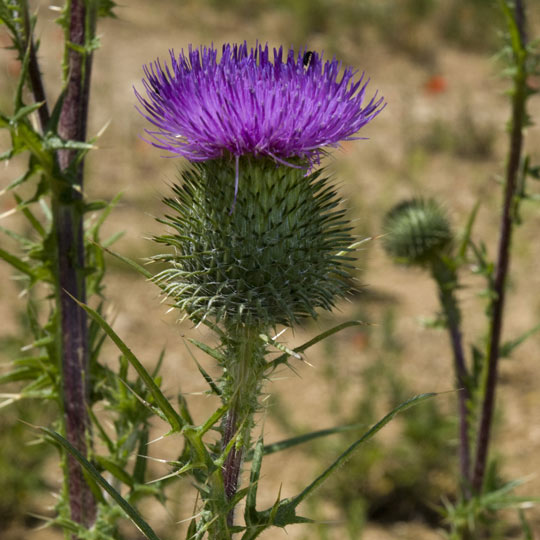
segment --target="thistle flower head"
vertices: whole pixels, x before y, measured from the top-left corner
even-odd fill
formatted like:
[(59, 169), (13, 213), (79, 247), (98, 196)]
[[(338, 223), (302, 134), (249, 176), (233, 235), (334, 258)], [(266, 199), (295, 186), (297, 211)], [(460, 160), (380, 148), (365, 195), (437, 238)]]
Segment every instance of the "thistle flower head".
[(389, 211), (385, 218), (383, 226), (386, 234), (383, 240), (383, 245), (388, 254), (399, 262), (406, 264), (424, 266), (432, 263), (448, 252), (453, 240), (453, 234), (449, 221), (443, 208), (434, 199), (412, 199), (399, 203)]
[(267, 46), (258, 45), (250, 50), (245, 43), (223, 46), (221, 59), (213, 46), (194, 49), (190, 46), (187, 55), (182, 51), (178, 57), (170, 50), (170, 67), (157, 61), (143, 68), (146, 77), (143, 81), (146, 97), (134, 90), (142, 107), (139, 111), (155, 128), (145, 130), (154, 146), (195, 161), (202, 161), (230, 156), (267, 156), (276, 161), (290, 165), (298, 160), (306, 167), (318, 162), (323, 148), (338, 146), (340, 141), (358, 138), (354, 135), (384, 108), (384, 99), (375, 95), (366, 100), (367, 81), (363, 74), (356, 81), (354, 71), (348, 66), (340, 76), (341, 65), (336, 59), (324, 62), (319, 54), (274, 49), (272, 60)]

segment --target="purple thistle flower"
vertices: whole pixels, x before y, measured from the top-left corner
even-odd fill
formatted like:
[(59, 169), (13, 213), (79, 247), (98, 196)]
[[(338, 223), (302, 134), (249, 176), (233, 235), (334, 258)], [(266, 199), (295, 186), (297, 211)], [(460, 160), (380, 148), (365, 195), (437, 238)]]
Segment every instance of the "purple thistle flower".
[(384, 99), (376, 94), (364, 105), (367, 82), (363, 73), (358, 81), (354, 81), (355, 72), (348, 66), (339, 79), (341, 64), (335, 59), (323, 63), (321, 54), (300, 52), (296, 55), (291, 48), (284, 62), (282, 48), (273, 51), (274, 59), (270, 60), (268, 46), (259, 45), (249, 50), (245, 43), (223, 46), (221, 60), (217, 60), (218, 52), (213, 46), (194, 50), (190, 45), (187, 56), (182, 52), (177, 59), (171, 49), (171, 68), (157, 61), (144, 67), (146, 98), (134, 90), (143, 109), (138, 111), (156, 127), (145, 130), (154, 146), (182, 156), (192, 161), (201, 161), (234, 155), (237, 162), (241, 155), (268, 156), (282, 164), (298, 166), (286, 161), (295, 157), (305, 162), (307, 167), (319, 162), (322, 148), (338, 146), (340, 141), (361, 138), (353, 136), (385, 107)]

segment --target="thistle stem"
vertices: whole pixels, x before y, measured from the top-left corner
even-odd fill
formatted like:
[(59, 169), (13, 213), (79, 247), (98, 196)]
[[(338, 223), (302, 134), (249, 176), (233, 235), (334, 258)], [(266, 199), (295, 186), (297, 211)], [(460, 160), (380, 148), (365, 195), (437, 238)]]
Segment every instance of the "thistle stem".
[[(225, 399), (229, 404), (229, 409), (224, 421), (223, 427), (222, 450), (226, 449), (233, 439), (236, 439), (225, 460), (223, 468), (223, 481), (226, 498), (229, 502), (236, 495), (244, 452), (249, 448), (251, 437), (252, 419), (258, 405), (258, 397), (261, 389), (264, 364), (258, 329), (247, 326), (236, 327), (231, 333), (233, 336), (230, 361), (226, 372), (227, 378), (223, 394)], [(234, 508), (230, 508), (227, 517), (227, 527), (232, 527), (234, 523)]]
[(477, 448), (472, 486), (474, 493), (479, 494), (482, 490), (487, 461), (495, 401), (495, 396), (498, 377), (498, 364), (505, 296), (505, 289), (510, 260), (510, 250), (514, 218), (513, 214), (523, 142), (523, 129), (526, 118), (526, 106), (527, 92), (526, 69), (525, 18), (522, 0), (517, 0), (515, 6), (515, 17), (513, 22), (517, 25), (519, 44), (513, 43), (516, 73), (514, 77), (509, 153), (506, 171), (497, 261), (493, 286), (493, 299), (491, 305), (491, 317), (486, 356), (487, 361), (483, 382), (483, 398), (479, 429), (477, 437)]
[[(225, 461), (223, 469), (223, 476), (224, 488), (227, 499), (229, 500), (236, 494), (243, 456), (243, 449), (235, 445), (230, 451)], [(228, 445), (237, 432), (238, 426), (237, 420), (238, 410), (229, 410), (224, 423), (224, 431), (222, 444), (223, 450)], [(230, 528), (234, 524), (234, 508), (227, 514), (227, 523)]]
[(447, 266), (443, 260), (438, 259), (433, 263), (432, 272), (439, 289), (439, 298), (445, 314), (450, 341), (453, 353), (455, 375), (458, 392), (459, 436), (460, 445), (459, 449), (462, 496), (467, 501), (470, 497), (470, 485), (471, 481), (470, 474), (470, 452), (468, 406), (471, 398), (468, 382), (468, 375), (462, 343), (461, 326), (461, 316), (458, 304), (454, 294), (457, 278), (455, 271)]
[[(87, 324), (86, 314), (72, 299), (69, 294), (82, 302), (86, 301), (83, 218), (82, 204), (83, 168), (82, 160), (75, 162), (78, 157), (76, 151), (63, 149), (58, 152), (58, 163), (63, 176), (62, 181), (53, 187), (53, 226), (57, 252), (57, 306), (59, 313), (59, 344), (62, 361), (62, 388), (66, 435), (69, 442), (83, 454), (87, 456), (87, 443), (90, 427), (87, 409), (89, 405), (89, 370)], [(65, 140), (85, 141), (86, 135), (91, 59), (91, 52), (82, 52), (67, 44), (67, 69), (66, 91), (59, 120), (58, 133)], [(87, 527), (92, 525), (96, 516), (96, 503), (81, 468), (72, 456), (67, 455), (68, 478), (67, 482), (71, 519)], [(91, 3), (83, 0), (72, 0), (68, 3), (69, 25), (66, 41), (84, 49), (90, 37), (87, 32), (93, 28)]]

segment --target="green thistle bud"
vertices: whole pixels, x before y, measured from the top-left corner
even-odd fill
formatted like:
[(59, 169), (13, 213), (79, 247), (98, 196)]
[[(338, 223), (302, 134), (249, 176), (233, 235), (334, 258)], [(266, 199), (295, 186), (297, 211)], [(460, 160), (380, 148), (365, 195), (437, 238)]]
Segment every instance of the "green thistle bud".
[(220, 159), (196, 164), (182, 174), (182, 184), (173, 186), (175, 197), (164, 199), (165, 203), (173, 212), (160, 221), (172, 228), (172, 234), (158, 237), (154, 240), (176, 248), (175, 252), (153, 258), (167, 264), (167, 268), (153, 278), (169, 298), (195, 322), (207, 317), (232, 325), (266, 327), (281, 324), (289, 325), (306, 316), (316, 316), (316, 308), (332, 309), (337, 298), (344, 296), (348, 289), (346, 281), (351, 258), (337, 254), (351, 246), (350, 227), (342, 209), (336, 209), (341, 202), (328, 179), (319, 171), (306, 176), (305, 169), (280, 166), (270, 160), (245, 157), (240, 160), (238, 193), (235, 194), (235, 164)]
[(453, 241), (453, 236), (449, 221), (442, 207), (435, 201), (431, 199), (412, 199), (398, 204), (388, 212), (384, 220), (383, 228), (386, 234), (383, 239), (383, 246), (387, 253), (398, 262), (410, 265), (431, 265), (449, 250)]

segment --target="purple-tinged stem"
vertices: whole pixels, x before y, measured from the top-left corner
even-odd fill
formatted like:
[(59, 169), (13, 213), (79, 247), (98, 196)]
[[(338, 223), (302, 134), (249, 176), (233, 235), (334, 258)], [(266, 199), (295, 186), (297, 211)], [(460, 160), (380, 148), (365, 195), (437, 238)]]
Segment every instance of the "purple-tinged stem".
[(457, 277), (455, 271), (448, 266), (443, 260), (438, 260), (433, 263), (432, 271), (439, 288), (439, 298), (445, 314), (450, 341), (453, 353), (455, 375), (458, 392), (459, 438), (459, 451), (462, 492), (465, 501), (471, 497), (470, 489), (471, 481), (470, 472), (471, 466), (469, 432), (468, 405), (471, 398), (468, 382), (468, 372), (465, 361), (460, 327), (461, 321), (461, 316), (458, 304), (454, 293)]
[(509, 157), (506, 170), (503, 203), (497, 261), (493, 289), (494, 296), (491, 306), (491, 321), (487, 352), (487, 367), (484, 380), (483, 397), (472, 486), (475, 494), (481, 493), (483, 485), (488, 453), (495, 402), (500, 344), (504, 306), (506, 281), (510, 262), (510, 249), (513, 225), (513, 210), (522, 151), (523, 135), (522, 131), (526, 116), (525, 106), (527, 95), (525, 57), (525, 19), (522, 0), (516, 0), (515, 20), (518, 27), (520, 38), (520, 55), (514, 50), (517, 67), (514, 83), (514, 91), (512, 101), (512, 109)]
[[(223, 479), (225, 493), (229, 501), (236, 494), (243, 456), (243, 452), (242, 448), (235, 445), (226, 457), (223, 468)], [(223, 436), (222, 447), (224, 450), (236, 434), (238, 429), (237, 418), (237, 410), (230, 410), (226, 416), (223, 428)], [(234, 523), (234, 509), (227, 514), (227, 526), (232, 527)]]
[[(74, 151), (60, 150), (57, 156), (59, 168), (65, 175), (63, 181), (53, 185), (53, 227), (56, 240), (56, 273), (57, 307), (60, 318), (59, 343), (62, 362), (63, 399), (66, 437), (83, 455), (87, 454), (87, 438), (90, 426), (87, 410), (89, 399), (89, 379), (87, 322), (85, 312), (77, 306), (67, 293), (85, 303), (83, 215), (77, 202), (81, 200), (83, 177), (82, 160), (71, 174), (66, 172), (76, 155)], [(91, 65), (91, 55), (78, 53), (70, 47), (68, 54), (68, 73), (66, 93), (57, 130), (64, 140), (85, 141)], [(96, 517), (96, 503), (79, 465), (73, 457), (67, 456), (67, 485), (71, 519), (85, 526), (91, 526)], [(28, 74), (34, 100), (43, 103), (38, 112), (42, 132), (46, 131), (50, 119), (50, 115), (34, 42), (27, 3), (23, 2), (23, 29), (29, 56)], [(87, 28), (93, 28), (84, 0), (72, 0), (69, 9), (70, 19), (68, 41), (84, 48)]]
[(470, 499), (470, 485), (471, 481), (470, 474), (471, 465), (470, 460), (469, 428), (468, 413), (468, 403), (470, 403), (470, 392), (468, 388), (467, 375), (463, 352), (461, 334), (459, 327), (451, 323), (448, 329), (454, 357), (454, 362), (458, 395), (459, 429), (459, 435), (460, 445), (459, 449), (460, 461), (460, 468), (462, 483), (462, 492), (465, 500)]
[[(254, 327), (241, 325), (230, 328), (230, 337), (228, 361), (226, 368), (227, 377), (223, 389), (224, 402), (229, 406), (222, 425), (222, 437), (221, 446), (223, 452), (234, 441), (224, 461), (222, 473), (223, 487), (227, 501), (231, 501), (236, 494), (245, 450), (249, 448), (252, 419), (258, 405), (258, 397), (260, 392), (263, 376), (263, 372), (266, 365), (264, 358), (264, 347), (259, 337), (260, 331)], [(229, 528), (234, 525), (234, 508), (231, 508), (226, 517), (226, 523)]]
[[(73, 296), (82, 302), (86, 301), (83, 218), (80, 201), (82, 197), (83, 173), (82, 161), (75, 166), (73, 162), (77, 155), (75, 151), (63, 149), (58, 152), (59, 165), (66, 181), (53, 196), (53, 215), (57, 249), (57, 282), (61, 331), (62, 370), (63, 378), (63, 399), (67, 440), (83, 454), (87, 456), (87, 438), (91, 429), (87, 410), (89, 403), (89, 363), (86, 313), (68, 296)], [(64, 140), (85, 141), (86, 132), (91, 64), (91, 52), (82, 53), (69, 46), (67, 56), (67, 86), (57, 131)], [(73, 457), (68, 454), (68, 490), (71, 519), (85, 526), (93, 525), (96, 515), (96, 503), (81, 468)], [(86, 33), (91, 26), (88, 3), (83, 0), (71, 0), (69, 12), (69, 30), (67, 38), (69, 42), (84, 48), (88, 37)]]

